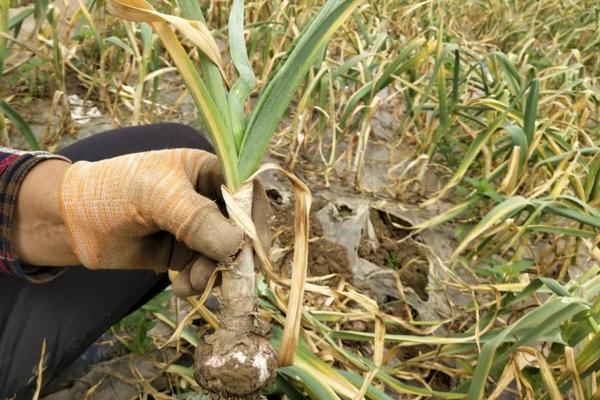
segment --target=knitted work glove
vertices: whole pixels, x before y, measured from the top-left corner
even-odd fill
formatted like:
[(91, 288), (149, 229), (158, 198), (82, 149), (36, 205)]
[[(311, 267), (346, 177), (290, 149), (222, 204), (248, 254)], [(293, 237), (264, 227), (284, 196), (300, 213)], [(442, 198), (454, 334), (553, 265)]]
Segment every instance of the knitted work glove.
[[(172, 269), (181, 271), (173, 285), (179, 295), (189, 295), (202, 290), (217, 263), (230, 261), (241, 248), (244, 240), (242, 231), (224, 216), (215, 202), (220, 196), (223, 180), (216, 157), (206, 151), (189, 149), (173, 149), (132, 154), (95, 162), (76, 162), (67, 171), (62, 185), (61, 196), (62, 215), (70, 234), (74, 252), (85, 267), (92, 269), (150, 269), (160, 272)], [(259, 204), (253, 205), (253, 217), (262, 238), (270, 234), (268, 222), (268, 201), (261, 184), (254, 197)]]
[[(217, 264), (205, 257), (200, 256), (182, 270), (177, 276), (172, 284), (173, 292), (180, 297), (187, 297), (201, 294)], [(253, 194), (252, 217), (260, 241), (267, 254), (270, 254), (271, 238), (270, 220), (272, 216), (268, 197), (260, 180), (255, 179), (253, 186)]]

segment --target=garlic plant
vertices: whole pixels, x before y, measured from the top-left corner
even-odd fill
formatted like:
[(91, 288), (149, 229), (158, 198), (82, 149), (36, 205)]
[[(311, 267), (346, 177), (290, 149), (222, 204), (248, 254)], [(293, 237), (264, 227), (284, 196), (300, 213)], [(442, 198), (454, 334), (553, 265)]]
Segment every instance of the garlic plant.
[[(251, 213), (252, 186), (251, 179), (260, 166), (271, 139), (296, 91), (336, 30), (351, 14), (361, 1), (355, 0), (328, 0), (306, 26), (269, 80), (249, 115), (244, 115), (245, 102), (254, 89), (256, 80), (248, 59), (244, 35), (243, 16), (244, 0), (233, 0), (228, 26), (230, 55), (238, 74), (238, 80), (230, 88), (225, 80), (219, 50), (204, 22), (198, 2), (193, 0), (181, 0), (180, 5), (186, 19), (158, 12), (144, 0), (110, 0), (109, 6), (113, 14), (132, 21), (148, 23), (157, 33), (181, 74), (201, 114), (224, 173), (227, 189), (231, 194), (227, 206), (231, 214), (239, 213), (238, 224)], [(198, 347), (196, 354), (196, 377), (203, 386), (213, 391), (233, 395), (248, 395), (268, 383), (274, 375), (277, 365), (291, 365), (299, 333), (302, 301), (307, 259), (306, 244), (296, 246), (294, 257), (295, 269), (291, 287), (287, 321), (278, 360), (275, 352), (265, 337), (256, 332), (255, 266), (253, 248), (260, 245), (255, 241), (246, 245), (231, 268), (222, 274), (222, 299), (221, 328)], [(308, 240), (308, 201), (297, 200), (296, 235), (300, 242)], [(199, 71), (185, 51), (173, 28), (201, 50), (201, 67)], [(251, 221), (244, 231), (251, 237)]]

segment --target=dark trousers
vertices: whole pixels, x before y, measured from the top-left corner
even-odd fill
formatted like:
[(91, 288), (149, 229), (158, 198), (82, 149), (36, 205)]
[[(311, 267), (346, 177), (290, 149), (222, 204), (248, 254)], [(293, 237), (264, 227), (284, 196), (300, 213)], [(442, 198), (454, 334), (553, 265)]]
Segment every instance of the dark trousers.
[[(74, 266), (54, 280), (44, 284), (33, 284), (6, 274), (0, 274), (0, 400), (16, 395), (17, 399), (30, 399), (36, 387), (36, 378), (42, 343), (45, 338), (46, 346), (43, 380), (46, 385), (69, 365), (89, 346), (115, 323), (138, 308), (170, 284), (166, 275), (144, 270), (93, 271)], [(74, 161), (84, 160), (95, 161), (130, 153), (173, 148), (194, 148), (212, 151), (211, 144), (194, 129), (180, 124), (157, 124), (153, 125), (118, 129), (93, 136), (79, 141), (57, 152)]]

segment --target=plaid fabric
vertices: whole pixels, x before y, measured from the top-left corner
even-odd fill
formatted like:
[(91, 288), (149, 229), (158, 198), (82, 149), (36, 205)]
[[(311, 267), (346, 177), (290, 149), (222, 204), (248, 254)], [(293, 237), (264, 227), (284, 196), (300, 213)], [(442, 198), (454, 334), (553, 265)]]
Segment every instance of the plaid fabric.
[(10, 273), (22, 278), (38, 282), (48, 280), (48, 268), (42, 268), (22, 266), (19, 261), (12, 245), (12, 225), (14, 210), (19, 189), (26, 175), (34, 166), (43, 161), (52, 158), (64, 159), (65, 158), (44, 152), (26, 152), (0, 147), (0, 272)]

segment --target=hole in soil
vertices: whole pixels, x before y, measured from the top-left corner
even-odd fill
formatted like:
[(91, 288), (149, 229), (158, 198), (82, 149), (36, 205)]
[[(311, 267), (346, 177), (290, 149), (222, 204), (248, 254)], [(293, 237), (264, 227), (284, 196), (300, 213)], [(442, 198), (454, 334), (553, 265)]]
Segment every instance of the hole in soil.
[(342, 218), (353, 216), (355, 214), (353, 210), (349, 207), (346, 205), (342, 204), (342, 205), (337, 206), (338, 216)]
[(432, 371), (427, 378), (427, 381), (434, 390), (443, 391), (448, 391), (452, 389), (452, 377), (440, 371)]
[(428, 262), (423, 250), (413, 238), (406, 238), (410, 231), (398, 227), (398, 225), (409, 226), (408, 222), (383, 211), (372, 209), (370, 213), (370, 218), (375, 231), (377, 244), (365, 237), (361, 241), (358, 251), (359, 256), (383, 268), (388, 268), (398, 271), (401, 281), (404, 285), (413, 289), (422, 300), (428, 300), (426, 289), (428, 282)]
[(279, 192), (275, 189), (270, 189), (266, 190), (267, 197), (269, 197), (271, 201), (279, 205), (281, 205), (283, 202), (283, 198)]

